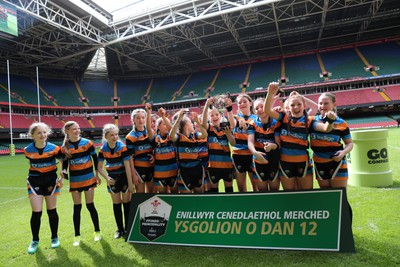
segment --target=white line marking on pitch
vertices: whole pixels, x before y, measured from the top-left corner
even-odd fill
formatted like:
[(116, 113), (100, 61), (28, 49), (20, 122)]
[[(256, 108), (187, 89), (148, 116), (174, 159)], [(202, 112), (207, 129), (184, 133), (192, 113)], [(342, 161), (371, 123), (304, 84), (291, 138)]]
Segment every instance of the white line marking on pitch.
[(0, 187), (0, 190), (25, 190), (28, 188), (24, 187)]
[(21, 197), (16, 199), (9, 200), (4, 202), (1, 202), (0, 205), (1, 205), (17, 201), (24, 199), (26, 199), (26, 195), (25, 197)]
[(400, 151), (400, 147), (397, 147), (395, 146), (390, 145), (388, 146), (396, 149), (399, 149)]

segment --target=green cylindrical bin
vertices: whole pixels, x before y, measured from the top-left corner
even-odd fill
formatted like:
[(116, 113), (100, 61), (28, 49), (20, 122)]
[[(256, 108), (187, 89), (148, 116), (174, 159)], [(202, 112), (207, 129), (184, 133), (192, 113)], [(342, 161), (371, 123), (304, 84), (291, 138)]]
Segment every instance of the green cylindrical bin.
[(388, 131), (384, 129), (375, 129), (371, 130), (352, 131), (351, 133), (354, 145), (353, 150), (347, 155), (349, 176), (348, 184), (356, 186), (377, 187), (384, 187), (393, 185), (392, 176), (392, 172), (389, 165), (389, 157), (387, 147), (387, 141)]

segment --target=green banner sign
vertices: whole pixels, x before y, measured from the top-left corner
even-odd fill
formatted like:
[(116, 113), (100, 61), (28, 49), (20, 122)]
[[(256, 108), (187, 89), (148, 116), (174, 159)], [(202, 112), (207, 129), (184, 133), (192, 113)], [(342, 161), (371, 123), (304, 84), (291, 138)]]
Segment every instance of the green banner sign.
[(132, 198), (129, 234), (127, 238), (127, 242), (140, 243), (177, 245), (269, 249), (308, 250), (341, 251), (355, 251), (349, 215), (348, 205), (344, 189), (332, 189), (330, 190), (319, 190), (287, 192), (229, 194), (181, 194), (177, 195), (165, 194), (134, 194)]

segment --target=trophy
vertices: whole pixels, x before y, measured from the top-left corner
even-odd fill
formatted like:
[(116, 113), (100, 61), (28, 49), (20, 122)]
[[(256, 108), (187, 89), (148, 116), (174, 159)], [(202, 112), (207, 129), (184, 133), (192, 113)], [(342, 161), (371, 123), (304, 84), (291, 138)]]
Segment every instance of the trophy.
[(220, 125), (221, 130), (230, 126), (230, 124), (226, 117), (224, 115), (225, 109), (231, 107), (232, 103), (231, 98), (230, 100), (230, 95), (228, 92), (227, 94), (219, 95), (213, 97), (214, 100), (212, 105), (220, 112), (221, 116)]

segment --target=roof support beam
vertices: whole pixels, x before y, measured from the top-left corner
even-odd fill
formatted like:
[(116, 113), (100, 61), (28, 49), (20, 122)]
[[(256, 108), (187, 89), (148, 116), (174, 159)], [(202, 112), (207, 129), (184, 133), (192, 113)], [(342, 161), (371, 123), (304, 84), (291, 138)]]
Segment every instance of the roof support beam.
[(210, 0), (206, 1), (189, 1), (178, 3), (171, 5), (165, 10), (147, 14), (135, 16), (123, 21), (117, 23), (112, 26), (117, 37), (104, 45), (108, 45), (123, 41), (139, 36), (173, 27), (191, 23), (197, 21), (206, 19), (224, 14), (240, 11), (245, 9), (252, 8), (276, 2), (280, 0), (253, 0), (243, 1), (221, 0)]
[(275, 7), (275, 5), (273, 2), (272, 7), (272, 11), (273, 11), (275, 26), (277, 35), (276, 33), (276, 35), (278, 39), (279, 44), (281, 53), (283, 54), (283, 49), (280, 35), (280, 31), (278, 21), (277, 15)]
[(191, 25), (181, 25), (179, 28), (179, 29), (184, 36), (198, 49), (204, 54), (211, 60), (215, 63), (218, 64), (220, 64), (216, 57), (213, 54), (210, 50), (204, 48), (204, 45), (202, 41), (197, 37), (192, 28)]
[(323, 13), (322, 11), (321, 20), (321, 27), (319, 31), (317, 42), (317, 48), (319, 48), (320, 42), (324, 29), (326, 20), (326, 16), (328, 11), (328, 8), (329, 0), (324, 0)]
[(244, 45), (240, 40), (240, 37), (236, 29), (234, 24), (231, 19), (231, 17), (227, 14), (222, 14), (221, 16), (228, 28), (228, 29), (232, 35), (238, 45), (246, 56), (247, 59), (251, 58), (250, 57)]
[(379, 10), (379, 9), (383, 2), (383, 0), (378, 0), (373, 2), (372, 2), (368, 11), (367, 16), (368, 14), (368, 19), (362, 22), (361, 26), (356, 38), (356, 41), (358, 41), (361, 39), (362, 35), (366, 30), (369, 26), (372, 21), (375, 17)]
[(147, 34), (149, 35), (144, 35), (137, 38), (139, 40), (144, 44), (145, 44), (147, 48), (152, 50), (160, 54), (161, 55), (165, 58), (167, 58), (172, 61), (175, 65), (179, 65), (187, 69), (187, 70), (191, 70), (190, 69), (186, 64), (185, 65), (179, 57), (172, 57), (168, 55), (168, 52), (166, 48), (161, 45), (158, 41), (154, 39), (154, 35), (152, 34)]

